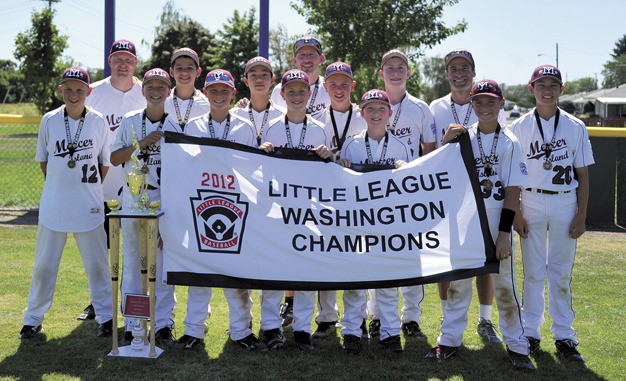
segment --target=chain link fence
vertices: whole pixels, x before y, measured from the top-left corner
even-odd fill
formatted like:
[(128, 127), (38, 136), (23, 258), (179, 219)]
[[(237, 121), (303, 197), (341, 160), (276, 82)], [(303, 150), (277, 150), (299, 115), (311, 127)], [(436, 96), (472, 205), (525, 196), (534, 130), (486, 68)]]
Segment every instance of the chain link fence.
[(0, 209), (33, 209), (38, 207), (44, 181), (39, 164), (35, 160), (35, 155), (39, 123), (32, 118), (19, 120), (15, 123), (11, 120), (7, 121), (0, 117)]

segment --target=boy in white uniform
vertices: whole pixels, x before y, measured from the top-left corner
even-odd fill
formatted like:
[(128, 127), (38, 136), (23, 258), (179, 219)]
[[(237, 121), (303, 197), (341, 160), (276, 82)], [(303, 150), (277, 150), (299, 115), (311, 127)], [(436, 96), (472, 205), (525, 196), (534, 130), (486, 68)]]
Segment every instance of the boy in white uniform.
[[(441, 98), (435, 100), (429, 105), (434, 118), (437, 148), (441, 146), (443, 136), (450, 125), (460, 125), (466, 128), (478, 121), (470, 102), (470, 93), (475, 75), (475, 65), (473, 57), (469, 51), (462, 49), (457, 49), (448, 53), (445, 57), (445, 70), (444, 74), (450, 85), (451, 93)], [(494, 343), (501, 343), (502, 339), (498, 335), (491, 321), (493, 297), (493, 287), (490, 274), (485, 274), (476, 277), (476, 286), (479, 303), (479, 318), (477, 328), (477, 332), (485, 342)], [(445, 303), (447, 299), (447, 292), (448, 282), (438, 283), (441, 303)], [(506, 115), (501, 108), (498, 120), (501, 126), (506, 126)]]
[[(138, 63), (135, 46), (130, 40), (118, 40), (113, 43), (110, 49), (110, 54), (108, 58), (108, 63), (111, 69), (111, 76), (91, 84), (91, 92), (84, 104), (93, 108), (103, 116), (105, 123), (109, 130), (109, 146), (114, 142), (117, 128), (119, 127), (122, 117), (128, 112), (145, 107), (146, 102), (141, 92), (141, 81), (134, 76)], [(108, 174), (103, 181), (103, 190), (104, 200), (120, 200), (123, 183), (120, 167), (110, 166)], [(90, 303), (78, 317), (79, 320), (89, 320), (94, 318), (93, 307)], [(105, 221), (104, 226), (107, 236), (107, 247), (108, 245), (108, 219), (106, 215), (111, 211), (104, 202)]]
[[(240, 117), (229, 111), (231, 102), (236, 92), (233, 75), (229, 72), (221, 69), (216, 69), (207, 74), (203, 91), (207, 97), (211, 106), (209, 113), (199, 118), (194, 119), (185, 127), (187, 134), (197, 136), (230, 141), (250, 146), (257, 147), (257, 135), (253, 125), (247, 118)], [(264, 352), (268, 350), (267, 345), (262, 342), (251, 331), (251, 315), (250, 311), (252, 302), (249, 295), (249, 290), (225, 288), (223, 290), (229, 306), (229, 325), (228, 332), (232, 343), (248, 350), (258, 350)], [(280, 294), (279, 292), (275, 308), (277, 316), (280, 300)]]
[[(409, 148), (402, 141), (387, 130), (386, 125), (392, 113), (388, 95), (383, 91), (374, 89), (367, 92), (363, 95), (360, 105), (360, 112), (367, 124), (367, 129), (357, 135), (347, 139), (341, 151), (341, 157), (337, 163), (349, 168), (352, 163), (384, 165), (399, 168), (410, 160)], [(403, 352), (400, 336), (400, 321), (397, 314), (398, 298), (397, 288), (371, 290), (377, 297), (380, 320), (380, 343), (384, 348), (397, 353)], [(344, 315), (342, 321), (343, 329), (343, 348), (348, 353), (359, 353), (361, 348), (361, 338), (362, 310), (366, 297), (365, 290), (344, 290)]]
[[(275, 107), (270, 100), (270, 89), (274, 78), (273, 71), (270, 61), (263, 57), (258, 56), (251, 59), (246, 63), (244, 71), (244, 82), (250, 90), (250, 101), (247, 106), (242, 108), (236, 107), (231, 109), (231, 113), (243, 119), (248, 119), (255, 128), (257, 142), (260, 144), (270, 121), (283, 116), (283, 112)], [(283, 347), (286, 340), (282, 331), (282, 318), (280, 314), (280, 307), (284, 291), (278, 290), (262, 290), (260, 294), (261, 304), (261, 329), (263, 333), (263, 341), (269, 350), (275, 350)], [(230, 326), (237, 325), (244, 328), (250, 326), (252, 316), (250, 312), (253, 302), (250, 296), (251, 290), (241, 289), (237, 291), (240, 297), (229, 299), (230, 311), (240, 311), (236, 316), (230, 315)], [(242, 321), (237, 323), (233, 321), (238, 318)]]
[(522, 211), (516, 218), (515, 229), (521, 237), (524, 272), (523, 305), (522, 310), (525, 332), (530, 342), (531, 354), (540, 350), (540, 327), (544, 321), (544, 293), (546, 274), (548, 279), (549, 312), (553, 320), (551, 328), (554, 337), (557, 355), (575, 361), (584, 362), (584, 357), (575, 349), (579, 342), (572, 326), (574, 319), (571, 284), (577, 239), (584, 233), (589, 190), (588, 166), (595, 164), (586, 128), (583, 122), (557, 107), (558, 99), (564, 89), (560, 69), (550, 65), (541, 65), (534, 70), (528, 87), (536, 101), (536, 108), (514, 122), (511, 129), (520, 141), (528, 162), (530, 181), (529, 187), (523, 190), (521, 199)]
[(45, 179), (40, 205), (38, 235), (34, 266), (27, 307), (24, 311), (23, 327), (18, 336), (22, 339), (29, 339), (43, 332), (42, 324), (45, 314), (52, 304), (61, 257), (67, 238), (67, 233), (72, 232), (79, 250), (87, 277), (96, 320), (99, 324), (97, 337), (112, 336), (112, 308), (110, 276), (105, 232), (103, 228), (104, 219), (102, 181), (108, 170), (110, 150), (108, 144), (107, 130), (101, 115), (85, 105), (85, 100), (90, 91), (88, 74), (83, 68), (73, 67), (64, 71), (58, 88), (62, 95), (65, 105), (44, 115), (40, 124), (36, 155)]
[[(360, 112), (358, 105), (351, 103), (350, 96), (356, 85), (350, 65), (344, 62), (334, 62), (326, 67), (324, 87), (330, 96), (331, 104), (321, 113), (313, 117), (324, 124), (327, 136), (330, 137), (330, 148), (337, 160), (340, 156), (340, 152), (347, 139), (360, 133), (367, 128), (367, 124)], [(338, 310), (336, 303), (337, 291), (318, 291), (318, 312), (315, 320), (318, 326), (312, 338), (323, 338), (335, 333), (337, 324)], [(365, 321), (362, 325), (363, 330), (362, 335), (368, 336)], [(368, 317), (363, 304), (363, 320)]]
[[(264, 136), (260, 148), (268, 152), (273, 152), (275, 147), (283, 147), (304, 150), (314, 150), (321, 158), (326, 159), (332, 157), (332, 153), (328, 146), (328, 140), (322, 124), (314, 119), (307, 115), (306, 102), (310, 97), (309, 79), (306, 73), (296, 68), (285, 72), (281, 81), (281, 94), (287, 106), (287, 114), (272, 121)], [(314, 350), (311, 340), (311, 322), (315, 308), (315, 291), (295, 291), (293, 305), (294, 327), (293, 325), (295, 344), (301, 350)]]
[[(498, 122), (499, 111), (504, 105), (503, 93), (499, 85), (494, 80), (484, 80), (476, 83), (471, 90), (471, 104), (479, 121), (468, 129), (459, 124), (450, 126), (444, 136), (443, 143), (446, 144), (461, 134), (467, 132), (471, 141), (473, 154), (484, 201), (491, 235), (495, 242), (496, 256), (500, 261), (499, 273), (492, 276), (500, 319), (501, 329), (509, 358), (516, 370), (534, 370), (535, 368), (528, 356), (528, 342), (524, 336), (516, 288), (511, 229), (515, 215), (519, 208), (520, 186), (528, 185), (528, 174), (521, 147), (515, 136)], [(450, 282), (447, 302), (443, 304), (444, 316), (437, 345), (425, 357), (430, 360), (445, 360), (456, 355), (468, 320), (467, 314), (472, 296), (472, 277)]]
[[(161, 161), (160, 141), (163, 136), (163, 126), (167, 118), (164, 107), (165, 101), (171, 90), (170, 78), (167, 72), (157, 67), (146, 72), (143, 78), (142, 92), (147, 102), (146, 108), (127, 113), (122, 120), (116, 139), (111, 148), (111, 164), (116, 165), (123, 164), (124, 180), (127, 174), (134, 171), (131, 155), (135, 151), (134, 140), (138, 142), (141, 151), (139, 157), (142, 167), (142, 171), (148, 175), (147, 193), (152, 201), (160, 200), (160, 173)], [(122, 219), (123, 249), (122, 301), (127, 293), (141, 293), (141, 283), (139, 245), (139, 221), (135, 219)], [(171, 331), (173, 324), (170, 307), (175, 303), (174, 294), (174, 287), (163, 283), (162, 278), (163, 252), (157, 247), (156, 258), (157, 269), (156, 292), (156, 341), (159, 346), (173, 347), (174, 343)], [(122, 205), (124, 209), (132, 209), (134, 201), (127, 183), (123, 189)], [(130, 331), (134, 322), (132, 318), (126, 318), (126, 332)]]
[[(406, 90), (406, 83), (410, 74), (408, 57), (404, 52), (394, 49), (384, 54), (381, 60), (381, 69), (379, 73), (385, 84), (385, 90), (389, 97), (392, 109), (392, 114), (387, 124), (387, 129), (394, 135), (402, 140), (410, 148), (411, 160), (427, 154), (435, 149), (435, 138), (433, 130), (434, 123), (432, 114), (427, 104), (409, 94)], [(421, 338), (425, 337), (419, 325), (422, 311), (421, 306), (424, 296), (424, 289), (422, 285), (414, 286), (400, 287), (403, 301), (401, 320), (403, 334), (408, 337)], [(370, 300), (368, 304), (368, 312), (372, 318), (370, 322), (370, 335), (377, 336), (381, 325), (378, 320), (379, 312), (374, 293), (370, 293)]]
[[(163, 131), (170, 131), (184, 133), (184, 127), (190, 119), (201, 116), (209, 112), (210, 108), (208, 101), (201, 91), (195, 89), (195, 79), (201, 75), (200, 63), (197, 53), (192, 49), (185, 47), (174, 51), (171, 58), (171, 63), (169, 71), (171, 78), (174, 78), (175, 85), (165, 102), (165, 110), (168, 115)], [(188, 291), (187, 307), (184, 321), (185, 329), (184, 334), (178, 339), (175, 348), (180, 349), (192, 349), (204, 345), (204, 338), (207, 328), (206, 321), (210, 315), (210, 301), (213, 290), (209, 287), (199, 287), (189, 286)], [(170, 308), (172, 314), (175, 307), (174, 303)]]

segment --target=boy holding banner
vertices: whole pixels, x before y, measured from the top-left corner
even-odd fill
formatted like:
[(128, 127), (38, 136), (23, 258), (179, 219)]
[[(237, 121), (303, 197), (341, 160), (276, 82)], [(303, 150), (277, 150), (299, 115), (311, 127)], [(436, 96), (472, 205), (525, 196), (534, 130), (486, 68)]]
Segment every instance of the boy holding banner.
[[(444, 134), (443, 143), (448, 143), (466, 131), (470, 137), (491, 234), (496, 243), (496, 255), (500, 262), (499, 274), (493, 274), (493, 283), (500, 316), (501, 331), (507, 348), (507, 353), (516, 370), (534, 370), (535, 367), (529, 358), (528, 340), (524, 336), (516, 288), (511, 230), (516, 213), (519, 209), (520, 187), (528, 184), (528, 173), (521, 146), (517, 139), (509, 130), (501, 127), (498, 121), (499, 110), (505, 105), (501, 87), (494, 80), (484, 80), (476, 83), (471, 90), (471, 105), (479, 121), (467, 129), (459, 124), (451, 125)], [(450, 282), (447, 303), (443, 304), (443, 319), (437, 345), (425, 357), (425, 359), (443, 361), (456, 355), (468, 320), (467, 314), (472, 296), (472, 278)]]
[[(324, 160), (334, 156), (328, 146), (328, 138), (321, 123), (307, 115), (307, 104), (311, 91), (309, 87), (309, 79), (306, 73), (295, 68), (284, 73), (281, 82), (281, 94), (287, 106), (287, 114), (271, 121), (266, 133), (263, 137), (260, 148), (267, 152), (273, 152), (275, 147), (295, 148), (301, 150), (312, 150)], [(295, 321), (293, 326), (295, 343), (299, 350), (314, 350), (311, 340), (311, 322), (315, 308), (315, 291), (297, 291), (294, 293), (293, 312)]]
[[(409, 148), (398, 138), (386, 129), (387, 122), (392, 113), (388, 95), (383, 91), (374, 89), (367, 92), (362, 97), (360, 105), (360, 112), (367, 124), (367, 130), (347, 140), (341, 151), (341, 158), (337, 161), (341, 166), (350, 167), (353, 163), (383, 166), (389, 168), (398, 168), (411, 160)], [(374, 289), (369, 291), (375, 293), (380, 314), (380, 343), (384, 348), (397, 353), (403, 352), (400, 336), (401, 324), (397, 313), (398, 295), (396, 288)], [(344, 295), (344, 316), (342, 320), (343, 329), (343, 348), (348, 353), (358, 353), (361, 348), (361, 339), (362, 307), (366, 300), (365, 290), (345, 290)]]

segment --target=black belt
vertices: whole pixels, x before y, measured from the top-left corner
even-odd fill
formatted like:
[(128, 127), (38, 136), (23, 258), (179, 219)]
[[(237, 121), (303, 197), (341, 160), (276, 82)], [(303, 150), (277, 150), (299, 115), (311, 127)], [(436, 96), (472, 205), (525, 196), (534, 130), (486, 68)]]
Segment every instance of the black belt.
[(563, 194), (567, 194), (571, 192), (571, 190), (563, 191), (555, 191), (547, 190), (536, 188), (525, 188), (526, 191), (534, 192), (542, 194), (552, 195)]

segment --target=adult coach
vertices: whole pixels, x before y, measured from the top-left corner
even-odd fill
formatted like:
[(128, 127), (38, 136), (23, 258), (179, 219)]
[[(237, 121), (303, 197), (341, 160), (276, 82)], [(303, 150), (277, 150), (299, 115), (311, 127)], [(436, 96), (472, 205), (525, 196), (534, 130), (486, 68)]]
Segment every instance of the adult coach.
[[(313, 36), (305, 36), (296, 41), (293, 48), (294, 53), (293, 57), (293, 61), (297, 68), (308, 75), (311, 93), (307, 103), (306, 113), (313, 116), (324, 111), (331, 103), (330, 98), (324, 86), (324, 77), (319, 75), (320, 66), (325, 60), (321, 44), (317, 38)], [(279, 108), (286, 110), (287, 106), (285, 100), (281, 97), (282, 85), (278, 84), (273, 88), (271, 99), (274, 105)]]
[(525, 334), (528, 338), (532, 355), (540, 349), (540, 327), (545, 320), (544, 315), (545, 304), (544, 293), (546, 274), (548, 279), (549, 312), (553, 320), (551, 330), (554, 336), (556, 351), (559, 356), (575, 361), (584, 362), (584, 358), (575, 348), (579, 344), (573, 325), (574, 317), (571, 286), (577, 239), (584, 233), (589, 191), (588, 166), (595, 163), (585, 124), (558, 107), (558, 99), (564, 89), (560, 69), (550, 65), (542, 65), (535, 69), (530, 79), (529, 90), (535, 97), (536, 107), (513, 123), (511, 130), (518, 138), (526, 155), (529, 177), (529, 187), (523, 189), (521, 196), (521, 213), (516, 214), (515, 229), (521, 237), (524, 272), (522, 307)]
[[(120, 124), (122, 118), (127, 112), (147, 107), (141, 91), (141, 81), (134, 76), (138, 63), (135, 44), (128, 40), (118, 40), (111, 45), (108, 63), (111, 69), (111, 75), (91, 85), (92, 90), (85, 103), (102, 114), (106, 125), (109, 131), (109, 145), (115, 140), (116, 131)], [(104, 200), (120, 199), (123, 185), (121, 166), (111, 166), (103, 184), (103, 192)], [(78, 320), (89, 320), (95, 317), (93, 308), (91, 304), (79, 315)], [(108, 241), (108, 218), (105, 218), (104, 228), (107, 233), (107, 243)], [(104, 209), (106, 214), (111, 211), (105, 204)]]
[[(435, 100), (429, 105), (433, 115), (435, 124), (436, 146), (441, 147), (443, 137), (448, 128), (458, 126), (467, 127), (477, 123), (478, 119), (470, 103), (470, 93), (475, 75), (475, 62), (471, 53), (464, 49), (457, 49), (448, 53), (445, 57), (445, 67), (444, 76), (448, 81), (451, 89), (451, 93), (441, 98)], [(491, 321), (493, 298), (493, 287), (490, 273), (476, 277), (476, 286), (479, 303), (479, 318), (477, 328), (477, 332), (485, 342), (498, 343), (502, 342)], [(449, 282), (439, 283), (439, 292), (442, 305), (446, 302)], [(506, 116), (501, 108), (498, 117), (498, 121), (501, 126), (506, 126)]]

